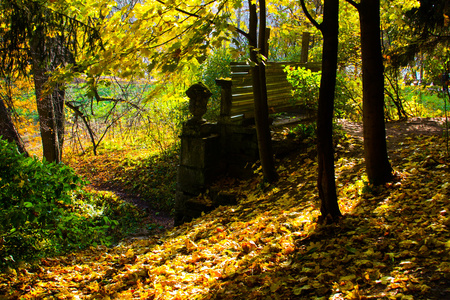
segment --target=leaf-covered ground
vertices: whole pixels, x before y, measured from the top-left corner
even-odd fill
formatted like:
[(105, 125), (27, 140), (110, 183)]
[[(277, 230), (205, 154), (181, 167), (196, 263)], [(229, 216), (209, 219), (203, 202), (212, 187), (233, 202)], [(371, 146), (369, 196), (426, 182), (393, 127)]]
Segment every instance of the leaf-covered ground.
[(280, 182), (271, 186), (261, 186), (258, 178), (246, 181), (226, 180), (219, 182), (224, 189), (240, 195), (239, 204), (235, 206), (221, 207), (189, 223), (171, 230), (162, 235), (130, 240), (111, 248), (95, 248), (61, 257), (45, 259), (34, 265), (8, 271), (0, 276), (0, 299), (239, 299), (450, 299), (450, 179), (445, 140), (439, 136), (413, 135), (395, 140), (396, 146), (389, 152), (399, 180), (376, 189), (365, 183), (364, 167), (361, 155), (362, 144), (360, 138), (348, 136), (337, 145), (336, 171), (341, 211), (345, 214), (338, 225), (317, 225), (318, 198), (315, 186), (317, 167), (313, 147), (309, 152), (290, 156), (279, 162)]
[[(96, 190), (104, 190), (113, 192), (123, 199), (149, 211), (154, 210), (160, 212), (160, 216), (168, 214), (173, 206), (176, 189), (176, 169), (179, 159), (177, 151), (170, 149), (166, 152), (159, 155), (145, 149), (138, 149), (128, 148), (126, 149), (100, 149), (97, 156), (91, 155), (77, 156), (79, 155), (73, 155), (65, 157), (65, 163), (75, 169), (77, 173), (81, 175), (89, 181), (91, 186)], [(170, 221), (166, 220), (163, 225), (166, 227), (173, 227)]]

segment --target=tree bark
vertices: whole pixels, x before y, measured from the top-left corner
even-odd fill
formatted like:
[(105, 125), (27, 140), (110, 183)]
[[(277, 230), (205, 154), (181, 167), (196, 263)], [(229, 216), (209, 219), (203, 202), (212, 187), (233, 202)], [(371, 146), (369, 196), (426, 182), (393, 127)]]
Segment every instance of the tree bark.
[(324, 13), (323, 22), (320, 27), (323, 37), (322, 72), (321, 83), (319, 93), (317, 125), (317, 134), (318, 140), (317, 144), (318, 156), (318, 182), (319, 196), (321, 200), (321, 210), (322, 218), (330, 218), (334, 220), (341, 216), (338, 203), (335, 180), (333, 133), (334, 98), (336, 82), (338, 47), (338, 18), (339, 0), (325, 0), (324, 5)]
[(303, 63), (307, 63), (308, 61), (309, 46), (310, 40), (310, 32), (303, 32), (302, 36), (302, 40), (301, 57), (300, 62)]
[(306, 8), (305, 1), (301, 0), (300, 3), (305, 14), (312, 24), (322, 32), (323, 38), (322, 63), (322, 76), (320, 81), (319, 98), (319, 105), (317, 115), (317, 147), (318, 167), (317, 186), (319, 190), (321, 219), (335, 221), (342, 215), (339, 206), (336, 191), (336, 183), (334, 165), (333, 128), (334, 97), (336, 82), (338, 47), (339, 21), (339, 0), (324, 0), (324, 9), (323, 22), (320, 24), (316, 22)]
[(340, 211), (336, 192), (334, 158), (333, 133), (334, 98), (335, 94), (337, 67), (338, 45), (339, 9), (339, 0), (324, 0), (324, 13), (323, 22), (320, 24), (315, 21), (307, 10), (304, 0), (301, 0), (300, 3), (305, 14), (312, 24), (322, 32), (323, 38), (322, 67), (322, 74), (319, 94), (317, 120), (317, 140), (318, 162), (318, 179), (317, 183), (321, 205), (321, 218), (325, 220), (335, 221), (342, 215)]
[(380, 0), (362, 0), (356, 7), (359, 9), (361, 33), (362, 71), (363, 81), (363, 128), (366, 170), (368, 176), (369, 182), (375, 185), (380, 185), (392, 180), (393, 176), (392, 171), (387, 152), (384, 111), (384, 69), (381, 49), (380, 26)]
[[(48, 161), (57, 163), (61, 162), (64, 136), (64, 106), (65, 92), (56, 87), (50, 94), (44, 93), (45, 84), (49, 81), (48, 70), (57, 62), (49, 56), (48, 58), (48, 53), (52, 51), (58, 51), (58, 45), (53, 45), (51, 50), (46, 49), (45, 34), (38, 25), (33, 34), (30, 44), (30, 50), (32, 58), (32, 69), (35, 88), (37, 107), (39, 117), (41, 137), (43, 149), (43, 156)], [(58, 53), (53, 53), (56, 57)]]
[(13, 123), (9, 112), (2, 98), (0, 98), (0, 135), (4, 139), (11, 143), (15, 142), (18, 148), (19, 152), (23, 154), (28, 157), (29, 156), (21, 139)]
[(266, 51), (266, 19), (265, 0), (259, 0), (260, 11), (259, 40), (258, 44), (258, 18), (256, 9), (256, 5), (249, 1), (250, 12), (249, 27), (249, 33), (250, 59), (253, 63), (252, 69), (253, 93), (254, 97), (255, 119), (257, 134), (259, 154), (264, 177), (268, 182), (273, 182), (277, 180), (278, 176), (275, 168), (270, 130), (269, 116), (269, 112), (267, 100), (267, 94), (265, 70), (265, 66), (258, 56), (261, 54), (267, 56)]

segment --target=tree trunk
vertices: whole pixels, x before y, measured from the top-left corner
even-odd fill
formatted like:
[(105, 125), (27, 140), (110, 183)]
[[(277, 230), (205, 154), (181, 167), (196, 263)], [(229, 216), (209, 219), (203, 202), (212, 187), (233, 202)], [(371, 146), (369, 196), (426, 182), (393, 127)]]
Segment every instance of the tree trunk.
[[(41, 137), (43, 149), (43, 155), (46, 161), (60, 163), (62, 156), (62, 151), (64, 136), (64, 99), (65, 92), (55, 87), (51, 94), (44, 94), (45, 85), (48, 81), (49, 77), (47, 73), (54, 63), (48, 55), (49, 51), (45, 42), (44, 33), (37, 27), (31, 40), (30, 45), (30, 49), (32, 57), (32, 68), (40, 126)], [(58, 46), (53, 46), (53, 50), (58, 48)]]
[(13, 123), (9, 112), (2, 98), (0, 98), (0, 136), (9, 142), (15, 142), (18, 148), (19, 152), (23, 154), (28, 157), (28, 154), (22, 141)]
[(57, 130), (57, 136), (59, 155), (59, 160), (61, 160), (62, 156), (64, 142), (65, 126), (65, 90), (58, 84), (54, 90), (52, 94), (52, 100), (54, 107), (55, 115)]
[(265, 0), (260, 0), (260, 15), (259, 38), (259, 48), (258, 45), (258, 28), (257, 24), (258, 20), (256, 8), (256, 5), (249, 1), (250, 10), (249, 33), (250, 59), (254, 64), (251, 69), (252, 73), (253, 88), (255, 115), (255, 122), (256, 126), (259, 152), (264, 178), (269, 182), (275, 182), (278, 178), (275, 168), (270, 130), (267, 96), (265, 69), (264, 63), (261, 62), (258, 57), (261, 54), (266, 55), (266, 41)]
[(334, 220), (341, 216), (337, 200), (335, 180), (334, 155), (333, 138), (333, 130), (332, 126), (333, 122), (334, 100), (336, 81), (338, 45), (338, 18), (339, 0), (325, 0), (324, 5), (324, 15), (323, 22), (320, 26), (323, 37), (322, 70), (321, 85), (320, 84), (317, 123), (317, 134), (318, 140), (317, 144), (318, 158), (318, 182), (319, 196), (321, 200), (321, 210), (322, 218), (330, 218)]
[(380, 0), (361, 0), (358, 6), (360, 16), (361, 38), (362, 65), (363, 83), (363, 129), (366, 169), (369, 181), (375, 185), (380, 185), (392, 180), (392, 169), (388, 158), (386, 140), (384, 112), (384, 71), (380, 38)]

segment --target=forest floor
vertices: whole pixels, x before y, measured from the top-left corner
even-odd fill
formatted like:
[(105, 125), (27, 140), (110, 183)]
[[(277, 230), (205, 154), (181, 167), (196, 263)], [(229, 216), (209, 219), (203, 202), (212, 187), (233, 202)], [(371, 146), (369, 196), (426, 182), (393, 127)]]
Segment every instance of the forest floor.
[(343, 216), (338, 224), (330, 225), (317, 224), (319, 209), (316, 181), (317, 164), (313, 145), (300, 153), (292, 153), (277, 161), (280, 180), (274, 185), (261, 184), (261, 173), (249, 180), (224, 179), (217, 183), (225, 191), (238, 195), (238, 204), (219, 208), (187, 224), (156, 233), (142, 233), (111, 248), (97, 247), (59, 257), (42, 259), (34, 265), (0, 274), (0, 299), (298, 299), (450, 299), (450, 175), (446, 141), (442, 133), (442, 119), (412, 119), (407, 122), (387, 123), (389, 155), (397, 180), (382, 187), (367, 185), (362, 154), (362, 129), (358, 124), (347, 122), (341, 124), (347, 134), (336, 145), (336, 172), (339, 203)]

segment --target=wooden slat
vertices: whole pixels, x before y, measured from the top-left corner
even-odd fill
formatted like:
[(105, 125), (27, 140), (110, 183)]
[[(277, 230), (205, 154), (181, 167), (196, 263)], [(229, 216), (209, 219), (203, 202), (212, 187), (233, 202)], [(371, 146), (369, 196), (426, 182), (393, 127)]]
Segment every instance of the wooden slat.
[[(288, 99), (288, 95), (280, 95), (278, 96), (270, 97), (268, 103), (270, 105), (272, 105), (277, 106), (282, 104), (287, 103), (290, 105), (296, 104), (292, 97)], [(253, 104), (253, 98), (241, 98), (241, 100), (239, 101), (233, 102), (233, 107), (236, 107), (245, 106), (248, 104)]]
[(239, 103), (245, 101), (249, 100), (253, 101), (253, 94), (239, 94), (241, 95), (233, 96), (232, 105), (232, 106), (239, 105)]
[(267, 89), (270, 90), (277, 90), (275, 89), (285, 90), (287, 89), (292, 90), (292, 86), (289, 82), (285, 81), (276, 81), (274, 82), (270, 82), (266, 83)]
[[(322, 68), (320, 63), (308, 63), (304, 64), (296, 62), (284, 62), (278, 63), (268, 62), (266, 65), (266, 79), (268, 98), (268, 105), (271, 113), (272, 113), (295, 108), (295, 103), (292, 102), (292, 85), (287, 81), (284, 69), (286, 66), (297, 67), (302, 66), (313, 71), (318, 71)], [(253, 92), (251, 70), (250, 65), (243, 63), (230, 63), (232, 74), (232, 106), (231, 111), (232, 115), (244, 114), (244, 118), (253, 117), (254, 113)]]
[[(276, 89), (283, 90), (291, 90), (292, 88), (291, 84), (289, 82), (279, 80), (281, 81), (274, 81), (266, 83), (268, 91), (269, 90), (278, 90)], [(232, 88), (232, 93), (234, 94), (238, 94), (244, 92), (252, 92), (254, 88), (250, 85), (237, 85), (233, 87)]]

